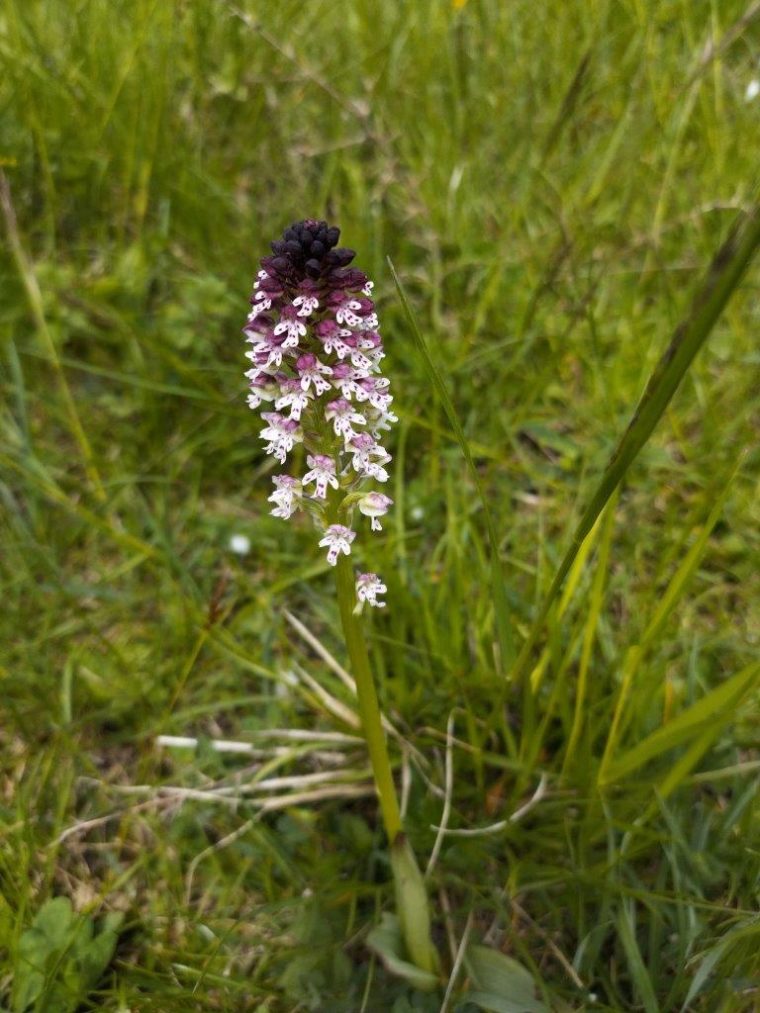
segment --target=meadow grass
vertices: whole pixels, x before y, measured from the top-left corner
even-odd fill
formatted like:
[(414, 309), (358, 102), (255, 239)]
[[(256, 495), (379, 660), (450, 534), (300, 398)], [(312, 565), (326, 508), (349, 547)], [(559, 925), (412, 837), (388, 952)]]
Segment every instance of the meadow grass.
[[(369, 956), (364, 939), (392, 902), (389, 864), (349, 689), (331, 580), (312, 529), (283, 525), (267, 513), (271, 471), (245, 400), (242, 324), (258, 259), (287, 223), (312, 214), (335, 222), (375, 283), (399, 420), (392, 443), (394, 512), (364, 558), (388, 583), (390, 607), (371, 621), (371, 646), (412, 844), (428, 871), (438, 942), (449, 966), (464, 935), (518, 959), (553, 1009), (753, 1010), (760, 970), (757, 689), (760, 669), (757, 267), (750, 267), (654, 431), (583, 544), (539, 631), (522, 679), (508, 680), (575, 530), (648, 380), (732, 224), (752, 202), (757, 177), (759, 100), (745, 99), (760, 59), (759, 10), (743, 0), (536, 3), (426, 0), (413, 4), (116, 0), (6, 0), (0, 15), (0, 164), (5, 176), (0, 273), (0, 577), (0, 1003), (17, 1009), (31, 922), (51, 897), (69, 897), (81, 920), (122, 912), (114, 958), (84, 986), (67, 977), (73, 947), (51, 948), (36, 1010), (78, 1007), (117, 1010), (440, 1010), (442, 996), (417, 997)], [(385, 258), (390, 257), (425, 342), (417, 341)], [(217, 738), (251, 743), (249, 755), (215, 752)], [(158, 746), (158, 735), (194, 736), (197, 749)], [(229, 551), (233, 533), (251, 538), (248, 556)], [(450, 830), (495, 832), (438, 835), (444, 810)]]

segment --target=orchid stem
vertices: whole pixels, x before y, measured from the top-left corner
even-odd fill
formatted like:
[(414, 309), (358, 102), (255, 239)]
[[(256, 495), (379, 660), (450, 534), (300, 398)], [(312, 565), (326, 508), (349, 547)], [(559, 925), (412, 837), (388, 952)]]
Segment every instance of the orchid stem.
[(353, 571), (348, 556), (340, 556), (336, 564), (337, 595), (343, 631), (356, 685), (359, 713), (379, 797), (383, 822), (388, 839), (391, 845), (402, 830), (402, 823), (377, 695), (372, 675), (366, 643), (360, 620), (354, 613), (355, 595)]

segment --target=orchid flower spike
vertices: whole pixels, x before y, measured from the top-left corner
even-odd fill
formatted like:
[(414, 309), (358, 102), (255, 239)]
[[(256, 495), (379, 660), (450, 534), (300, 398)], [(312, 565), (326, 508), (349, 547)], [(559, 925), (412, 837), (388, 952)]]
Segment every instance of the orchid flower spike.
[[(299, 444), (304, 444), (306, 467), (302, 464), (303, 451), (297, 455), (302, 474), (275, 474), (271, 514), (285, 520), (305, 509), (316, 519), (322, 535), (318, 545), (327, 548), (327, 563), (335, 565), (340, 554), (350, 555), (355, 533), (351, 526), (354, 509), (371, 519), (371, 531), (381, 531), (380, 519), (392, 504), (391, 498), (367, 486), (388, 481), (386, 466), (392, 459), (379, 440), (397, 419), (391, 408), (393, 398), (380, 366), (384, 354), (370, 280), (361, 270), (350, 266), (355, 251), (337, 246), (341, 230), (322, 221), (307, 219), (293, 224), (271, 245), (272, 255), (264, 257), (253, 287), (250, 310), (245, 326), (249, 408), (258, 412), (264, 424), (259, 437), (266, 442), (265, 451), (284, 466)], [(375, 574), (359, 574), (356, 585), (358, 603), (382, 607), (377, 597), (386, 587)]]

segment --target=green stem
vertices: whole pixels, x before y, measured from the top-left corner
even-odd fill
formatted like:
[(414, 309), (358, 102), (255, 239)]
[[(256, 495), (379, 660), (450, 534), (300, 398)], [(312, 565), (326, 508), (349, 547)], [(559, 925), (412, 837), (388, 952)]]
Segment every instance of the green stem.
[(379, 797), (384, 826), (391, 845), (402, 830), (402, 822), (382, 722), (380, 709), (372, 675), (367, 648), (361, 624), (354, 612), (355, 592), (353, 571), (349, 558), (341, 554), (336, 565), (337, 594), (342, 626), (357, 690), (358, 707)]

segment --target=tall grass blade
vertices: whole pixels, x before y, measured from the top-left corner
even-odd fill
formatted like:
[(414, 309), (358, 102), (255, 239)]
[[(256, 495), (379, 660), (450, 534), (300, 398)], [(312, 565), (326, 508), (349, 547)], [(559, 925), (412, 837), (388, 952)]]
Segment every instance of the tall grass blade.
[(106, 496), (90, 443), (82, 424), (74, 397), (71, 392), (52, 336), (45, 317), (42, 294), (31, 262), (22, 245), (11, 196), (10, 186), (4, 173), (0, 169), (0, 207), (5, 223), (12, 256), (26, 292), (30, 310), (47, 355), (56, 377), (71, 431), (80, 449), (85, 470), (98, 502), (105, 502)]
[(599, 783), (603, 781), (624, 726), (623, 715), (628, 698), (646, 654), (665, 625), (702, 559), (712, 532), (722, 513), (725, 502), (745, 455), (742, 453), (712, 508), (706, 521), (660, 599), (654, 614), (637, 644), (631, 646), (626, 653), (623, 665), (623, 675), (610, 729), (598, 775)]
[(681, 597), (685, 589), (701, 562), (713, 530), (720, 518), (727, 498), (745, 455), (743, 451), (738, 462), (733, 469), (695, 540), (677, 569), (666, 590), (659, 600), (657, 607), (641, 638), (640, 644), (641, 648), (647, 648), (655, 642)]
[(605, 584), (607, 580), (614, 522), (616, 501), (616, 497), (611, 500), (606, 509), (596, 570), (594, 575), (586, 621), (584, 625), (582, 647), (576, 683), (576, 695), (571, 733), (565, 751), (562, 770), (564, 776), (574, 761), (576, 749), (579, 743), (586, 713), (586, 698), (588, 686), (588, 675), (592, 652), (603, 604)]
[(571, 543), (562, 560), (511, 672), (511, 681), (517, 683), (523, 678), (532, 653), (550, 609), (583, 542), (608, 500), (651, 435), (698, 351), (703, 345), (754, 256), (760, 243), (760, 191), (756, 191), (751, 209), (739, 217), (730, 234), (714, 258), (693, 300), (689, 313), (676, 330), (671, 341), (651, 376), (633, 417), (606, 466), (600, 482), (579, 521)]
[(658, 729), (641, 742), (610, 764), (606, 773), (600, 777), (600, 783), (607, 784), (618, 780), (630, 774), (652, 759), (669, 750), (688, 742), (711, 727), (718, 734), (724, 716), (730, 716), (747, 694), (760, 681), (760, 662), (755, 662), (709, 692), (696, 703), (684, 711), (666, 725)]
[(473, 459), (468, 442), (442, 375), (430, 353), (405, 292), (391, 260), (387, 258), (388, 263), (396, 288), (413, 335), (421, 354), (430, 379), (439, 397), (471, 473), (475, 487), (481, 503), (491, 552), (490, 567), (491, 590), (494, 604), (496, 628), (502, 666), (507, 667), (513, 656), (512, 630), (503, 573), (499, 555), (499, 545), (495, 527), (483, 485)]
[(639, 1000), (643, 1005), (646, 1013), (658, 1013), (659, 1007), (650, 976), (642, 957), (636, 937), (634, 925), (634, 908), (630, 905), (619, 912), (617, 920), (617, 929), (625, 954), (628, 964), (630, 976)]

